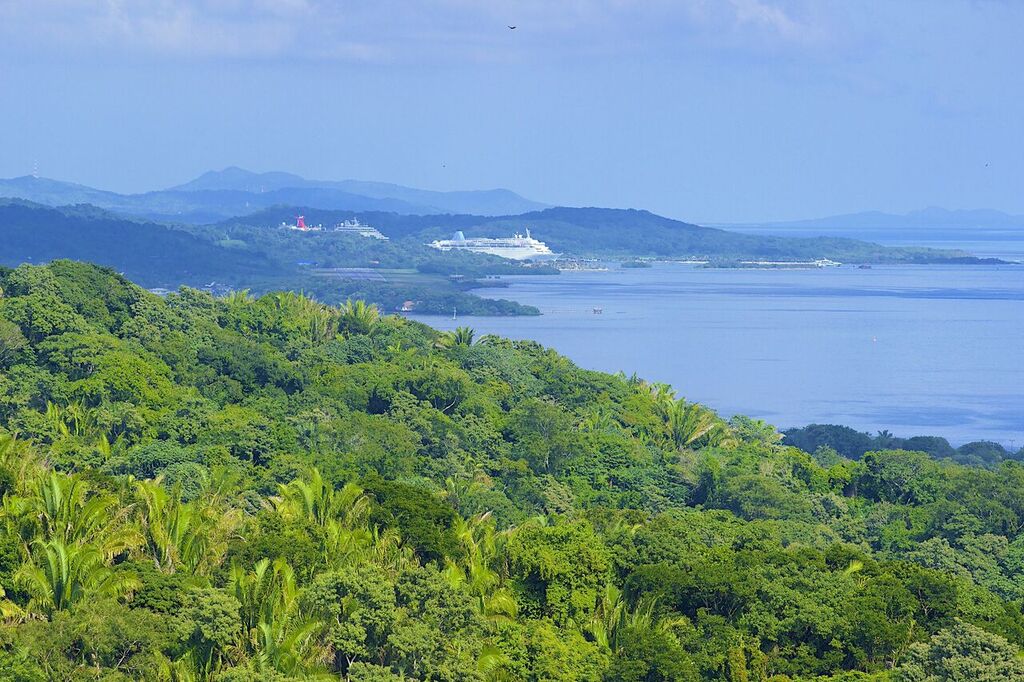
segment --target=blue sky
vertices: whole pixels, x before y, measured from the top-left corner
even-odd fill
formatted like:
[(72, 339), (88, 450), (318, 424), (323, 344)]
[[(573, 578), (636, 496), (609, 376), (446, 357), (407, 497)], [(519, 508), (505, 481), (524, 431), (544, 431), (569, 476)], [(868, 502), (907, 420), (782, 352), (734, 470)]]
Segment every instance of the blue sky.
[(681, 219), (714, 222), (786, 219), (872, 209), (901, 212), (930, 205), (1024, 211), (1024, 2), (988, 0), (805, 1), (797, 0), (425, 0), (421, 2), (318, 0), (0, 0), (0, 176), (25, 175), (38, 163), (40, 174), (120, 191), (139, 191), (181, 183), (208, 169), (236, 165), (256, 170), (285, 170), (316, 178), (384, 180), (435, 190), (505, 187), (550, 203), (648, 208)]

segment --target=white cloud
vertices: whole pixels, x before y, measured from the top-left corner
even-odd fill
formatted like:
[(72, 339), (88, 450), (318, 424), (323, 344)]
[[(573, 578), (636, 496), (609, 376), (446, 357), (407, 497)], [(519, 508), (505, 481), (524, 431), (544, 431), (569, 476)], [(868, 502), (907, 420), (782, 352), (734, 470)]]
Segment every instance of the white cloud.
[(799, 36), (802, 30), (801, 26), (796, 22), (782, 9), (778, 6), (768, 4), (759, 0), (729, 0), (735, 11), (737, 21), (741, 23), (747, 23), (765, 27), (785, 37)]

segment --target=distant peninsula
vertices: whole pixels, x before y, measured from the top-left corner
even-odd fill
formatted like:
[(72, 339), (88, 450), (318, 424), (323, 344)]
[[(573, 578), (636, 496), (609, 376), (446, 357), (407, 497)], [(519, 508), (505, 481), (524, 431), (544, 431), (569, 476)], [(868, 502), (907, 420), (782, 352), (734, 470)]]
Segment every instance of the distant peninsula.
[[(745, 233), (693, 224), (634, 209), (548, 207), (505, 190), (434, 192), (384, 183), (312, 181), (286, 173), (254, 173), (231, 167), (169, 189), (134, 195), (121, 195), (70, 183), (29, 176), (0, 181), (0, 266), (47, 262), (58, 259), (86, 260), (111, 267), (150, 288), (172, 290), (183, 285), (205, 287), (212, 291), (300, 289), (334, 304), (358, 296), (385, 308), (432, 314), (535, 315), (540, 311), (513, 301), (480, 298), (471, 292), (479, 286), (501, 287), (500, 277), (513, 274), (556, 275), (558, 266), (531, 264), (478, 253), (439, 251), (428, 246), (433, 240), (450, 238), (456, 231), (471, 237), (505, 238), (528, 228), (553, 251), (571, 259), (620, 261), (637, 266), (653, 260), (695, 260), (717, 267), (743, 267), (760, 263), (797, 266), (801, 263), (894, 264), (988, 264), (1002, 261), (978, 258), (964, 251), (902, 246), (892, 247), (845, 237)], [(347, 221), (372, 226), (381, 239), (332, 228)], [(306, 224), (329, 226), (322, 230), (285, 229), (301, 215)]]

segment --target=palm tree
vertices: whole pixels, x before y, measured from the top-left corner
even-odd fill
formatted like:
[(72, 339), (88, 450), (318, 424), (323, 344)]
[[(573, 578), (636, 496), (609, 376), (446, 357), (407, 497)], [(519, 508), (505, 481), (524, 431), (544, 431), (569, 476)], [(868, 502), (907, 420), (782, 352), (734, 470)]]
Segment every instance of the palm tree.
[(370, 531), (371, 541), (367, 556), (368, 560), (396, 574), (407, 568), (418, 566), (419, 563), (414, 550), (411, 546), (404, 544), (398, 531), (393, 528), (382, 530), (376, 526)]
[(67, 403), (63, 408), (52, 402), (47, 401), (46, 418), (62, 437), (74, 436), (79, 437), (96, 437), (100, 435), (105, 435), (105, 430), (100, 427), (97, 412), (86, 405), (82, 400)]
[(113, 495), (91, 491), (85, 480), (78, 475), (68, 475), (50, 471), (38, 476), (27, 495), (4, 500), (5, 516), (20, 520), (22, 537), (30, 538), (38, 535), (48, 541), (58, 541), (67, 545), (88, 543), (101, 552), (105, 558), (110, 558), (139, 544), (139, 533), (127, 522), (130, 509), (119, 505), (118, 499)]
[(349, 299), (339, 309), (340, 316), (339, 327), (347, 335), (368, 333), (376, 324), (381, 316), (379, 310), (375, 304), (368, 304), (362, 300), (353, 301)]
[(726, 423), (722, 420), (711, 410), (697, 403), (687, 403), (684, 399), (672, 402), (668, 409), (667, 426), (670, 438), (678, 448), (687, 448), (701, 441), (711, 445), (723, 445), (731, 441), (731, 433)]
[(209, 678), (209, 666), (196, 655), (194, 651), (190, 651), (182, 657), (172, 661), (162, 654), (158, 655), (160, 679), (166, 682), (198, 682)]
[[(472, 475), (457, 475), (445, 479), (445, 489), (442, 493), (447, 501), (458, 511), (469, 496), (491, 487), (491, 478), (480, 468), (476, 468)], [(467, 462), (473, 466), (473, 461)]]
[(350, 482), (338, 490), (325, 482), (315, 467), (310, 472), (307, 480), (297, 479), (279, 486), (279, 495), (270, 499), (272, 507), (285, 518), (302, 519), (323, 529), (322, 553), (325, 564), (336, 567), (364, 558), (373, 549), (374, 533), (367, 527), (371, 503), (359, 486)]
[(674, 405), (678, 402), (676, 398), (676, 393), (668, 383), (656, 382), (647, 387), (655, 402), (655, 406), (656, 410), (663, 418), (667, 419)]
[(101, 597), (119, 597), (142, 586), (141, 582), (133, 575), (115, 571), (105, 563), (103, 552), (93, 546), (76, 544), (68, 545), (59, 539), (45, 540), (40, 539), (33, 543), (31, 562), (23, 565), (15, 574), (15, 579), (31, 596), (27, 611), (49, 615), (83, 601)]
[(318, 306), (314, 309), (310, 310), (307, 315), (309, 333), (311, 342), (315, 345), (331, 340), (336, 335), (339, 318), (339, 314), (334, 310), (325, 306)]
[(161, 484), (159, 479), (136, 482), (137, 493), (142, 501), (140, 516), (147, 551), (159, 569), (166, 572), (173, 572), (181, 567), (193, 574), (205, 574), (220, 564), (227, 550), (228, 539), (242, 521), (238, 510), (226, 510), (196, 502), (183, 504), (176, 489), (170, 494)]
[(509, 340), (495, 334), (488, 334), (483, 336), (479, 339), (478, 344), (486, 346), (502, 346), (512, 344)]
[(610, 583), (605, 586), (604, 592), (599, 598), (590, 622), (585, 629), (600, 646), (613, 651), (617, 650), (617, 635), (625, 619), (626, 605), (621, 592), (615, 585)]
[(50, 401), (47, 402), (45, 417), (59, 439), (72, 438), (80, 438), (109, 458), (115, 447), (119, 446), (123, 439), (123, 433), (117, 433), (111, 441), (112, 430), (100, 423), (100, 414), (98, 410), (89, 407), (83, 400), (68, 403), (62, 407)]
[(314, 344), (318, 344), (333, 338), (338, 326), (339, 311), (324, 305), (302, 293), (290, 292), (280, 292), (272, 295), (274, 307), (283, 319), (292, 320), (299, 320), (302, 327), (308, 331), (310, 341)]
[(875, 439), (877, 448), (880, 449), (890, 448), (897, 444), (898, 447), (897, 439), (892, 432), (885, 430), (878, 431)]
[(281, 588), (277, 573), (286, 572), (291, 575), (291, 568), (280, 558), (272, 570), (270, 559), (261, 559), (248, 573), (236, 565), (232, 567), (229, 589), (230, 593), (237, 599), (240, 605), (240, 614), (243, 626), (246, 631), (251, 631), (263, 620), (272, 619), (274, 615), (273, 611), (277, 606)]
[(502, 577), (492, 566), (497, 556), (500, 535), (496, 531), (489, 511), (467, 519), (459, 517), (453, 522), (452, 531), (463, 551), (456, 559), (447, 558), (444, 571), (450, 585), (465, 589), (474, 596), (478, 612), (490, 621), (506, 621), (514, 618), (518, 612), (518, 604), (508, 589), (504, 587)]
[(257, 627), (256, 652), (257, 669), (262, 673), (273, 671), (290, 676), (304, 677), (303, 673), (323, 667), (327, 654), (315, 637), (323, 627), (319, 621), (308, 619), (298, 619), (287, 623), (279, 622), (260, 622)]
[(293, 570), (285, 560), (280, 558), (272, 563), (267, 559), (261, 559), (249, 573), (237, 567), (233, 567), (229, 588), (241, 606), (240, 612), (245, 636), (242, 645), (254, 658), (261, 673), (273, 670), (289, 675), (297, 675), (320, 668), (328, 654), (315, 636), (322, 630), (322, 623), (300, 613), (299, 592)]
[(252, 304), (255, 300), (251, 294), (249, 289), (244, 289), (240, 290), (234, 290), (228, 293), (223, 299), (224, 302), (228, 307), (233, 308), (244, 307)]
[(627, 603), (622, 592), (613, 584), (609, 583), (600, 597), (591, 620), (584, 629), (599, 645), (618, 655), (621, 644), (620, 637), (627, 630), (643, 632), (647, 631), (670, 632), (674, 627), (689, 622), (683, 617), (674, 617), (660, 618), (655, 614), (656, 600), (648, 598), (642, 599), (631, 609)]
[(270, 499), (274, 509), (284, 516), (292, 518), (303, 518), (319, 526), (325, 527), (331, 519), (340, 522), (346, 527), (353, 528), (364, 525), (369, 513), (369, 500), (357, 484), (349, 482), (339, 490), (332, 487), (324, 481), (318, 469), (312, 468), (309, 474), (309, 480), (296, 479), (286, 484), (279, 484), (279, 495)]
[(20, 439), (18, 433), (1, 433), (0, 438), (0, 465), (15, 475), (16, 481), (23, 481), (29, 478), (29, 471), (37, 464), (34, 452), (29, 441)]
[(473, 343), (475, 332), (473, 329), (467, 326), (460, 326), (451, 333), (451, 337), (454, 345), (465, 346), (471, 346)]
[(330, 519), (324, 527), (322, 550), (324, 564), (336, 568), (358, 562), (366, 557), (373, 545), (375, 535), (366, 527), (352, 528), (335, 519)]
[(434, 344), (437, 349), (448, 349), (459, 346), (467, 347), (472, 345), (475, 337), (475, 331), (471, 328), (467, 326), (461, 326), (456, 329), (441, 333)]
[(502, 682), (515, 679), (507, 668), (511, 663), (510, 657), (493, 644), (484, 644), (477, 658), (477, 668), (487, 682)]
[(618, 430), (619, 425), (610, 409), (605, 405), (599, 405), (591, 412), (581, 419), (579, 426), (580, 430), (608, 433), (613, 433)]

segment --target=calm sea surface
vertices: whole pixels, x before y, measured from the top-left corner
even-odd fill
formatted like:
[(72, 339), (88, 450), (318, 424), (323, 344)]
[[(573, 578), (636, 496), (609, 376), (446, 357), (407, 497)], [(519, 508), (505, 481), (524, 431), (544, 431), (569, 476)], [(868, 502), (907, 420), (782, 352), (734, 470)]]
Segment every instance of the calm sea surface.
[(1024, 441), (1024, 266), (878, 266), (864, 270), (848, 267), (814, 270), (741, 270), (705, 269), (675, 264), (659, 264), (650, 269), (613, 269), (608, 272), (565, 273), (549, 277), (508, 277), (511, 287), (477, 290), (478, 294), (536, 305), (544, 314), (534, 318), (420, 317), (423, 322), (445, 329), (468, 324), (480, 335), (490, 333), (537, 341), (558, 350), (583, 367), (612, 372), (618, 371), (672, 384), (681, 396), (707, 404), (726, 416), (738, 413), (764, 418), (782, 428), (814, 422), (846, 424), (868, 432), (886, 428), (901, 436), (942, 435), (955, 444), (983, 438), (1020, 446)]

